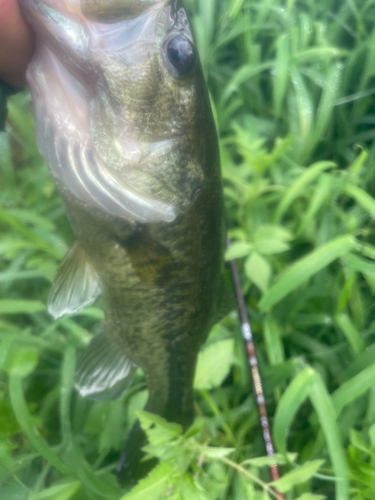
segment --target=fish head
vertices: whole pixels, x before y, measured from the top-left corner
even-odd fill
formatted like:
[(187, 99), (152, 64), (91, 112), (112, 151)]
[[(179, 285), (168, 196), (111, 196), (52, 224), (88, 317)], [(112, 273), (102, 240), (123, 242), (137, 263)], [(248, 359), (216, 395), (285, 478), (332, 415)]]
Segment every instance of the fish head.
[[(89, 207), (99, 208), (112, 215), (142, 222), (173, 221), (180, 212), (186, 212), (204, 189), (208, 176), (209, 156), (217, 145), (211, 110), (191, 24), (181, 0), (19, 0), (33, 22), (33, 26), (39, 37), (36, 54), (29, 75), (37, 121), (39, 147), (46, 158), (54, 176)], [(69, 147), (68, 155), (64, 150), (64, 140)]]

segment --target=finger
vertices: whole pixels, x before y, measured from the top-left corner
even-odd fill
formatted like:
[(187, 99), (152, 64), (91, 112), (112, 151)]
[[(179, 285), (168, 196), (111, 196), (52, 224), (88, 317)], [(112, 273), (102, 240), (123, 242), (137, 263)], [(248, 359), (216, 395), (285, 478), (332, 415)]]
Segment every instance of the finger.
[(26, 84), (25, 74), (27, 66), (31, 59), (33, 51), (33, 37), (30, 29), (22, 17), (18, 7), (17, 0), (0, 0), (0, 79), (1, 79), (12, 85), (20, 87)]

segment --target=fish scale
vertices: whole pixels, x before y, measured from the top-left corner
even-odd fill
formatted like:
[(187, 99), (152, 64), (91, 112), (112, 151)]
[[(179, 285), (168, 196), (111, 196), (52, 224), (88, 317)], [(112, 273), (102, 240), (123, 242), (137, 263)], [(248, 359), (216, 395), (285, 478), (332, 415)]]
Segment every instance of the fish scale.
[[(63, 200), (76, 238), (76, 244), (58, 268), (49, 297), (49, 309), (56, 317), (92, 303), (101, 292), (105, 319), (102, 332), (92, 340), (78, 365), (76, 386), (80, 393), (98, 399), (117, 396), (130, 385), (135, 364), (143, 369), (149, 393), (146, 409), (186, 428), (193, 421), (193, 381), (198, 352), (223, 308), (222, 272), (224, 240), (222, 191), (217, 137), (209, 99), (190, 24), (181, 1), (93, 0), (84, 2), (56, 0), (21, 0), (21, 8), (37, 35), (37, 50), (28, 72), (35, 113), (39, 148), (46, 157)], [(137, 422), (127, 439), (117, 470), (120, 484), (132, 483), (146, 473), (154, 462), (143, 463), (141, 447), (146, 443), (146, 437)], [(168, 43), (173, 40), (173, 59), (168, 56)], [(131, 33), (132, 43), (125, 39)]]

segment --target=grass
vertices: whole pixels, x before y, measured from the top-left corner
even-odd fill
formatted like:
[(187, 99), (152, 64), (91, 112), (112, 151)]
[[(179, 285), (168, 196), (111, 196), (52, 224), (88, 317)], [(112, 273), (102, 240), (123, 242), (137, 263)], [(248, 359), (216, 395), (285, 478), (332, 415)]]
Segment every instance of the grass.
[[(288, 500), (349, 499), (356, 500), (375, 499), (375, 340), (373, 294), (375, 290), (375, 64), (375, 0), (258, 0), (192, 0), (186, 2), (193, 16), (197, 39), (211, 95), (220, 136), (228, 231), (233, 243), (226, 258), (237, 258), (254, 333), (282, 479), (278, 486)], [(7, 134), (0, 134), (0, 369), (0, 496), (6, 500), (56, 500), (119, 499), (125, 494), (118, 489), (112, 474), (120, 448), (146, 398), (142, 373), (127, 394), (115, 402), (87, 402), (74, 393), (72, 376), (76, 358), (83, 351), (103, 314), (98, 307), (53, 322), (45, 310), (53, 272), (73, 240), (62, 204), (35, 145), (29, 98), (25, 93), (11, 99)], [(237, 500), (274, 498), (261, 432), (240, 337), (238, 318), (233, 313), (214, 329), (200, 359), (196, 381), (197, 423), (187, 434), (145, 414), (139, 414), (150, 440), (149, 453), (162, 458), (161, 465), (125, 499)]]

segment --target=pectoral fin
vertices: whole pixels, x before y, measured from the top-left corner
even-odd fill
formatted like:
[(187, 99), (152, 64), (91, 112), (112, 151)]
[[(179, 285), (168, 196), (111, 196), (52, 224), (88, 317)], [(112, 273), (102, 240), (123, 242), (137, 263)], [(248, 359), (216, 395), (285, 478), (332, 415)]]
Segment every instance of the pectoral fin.
[(79, 243), (75, 243), (58, 268), (54, 278), (53, 284), (48, 299), (48, 311), (55, 318), (61, 317), (65, 314), (74, 313), (86, 306), (92, 304), (100, 294), (102, 289), (100, 280), (87, 254)]
[(115, 399), (121, 395), (129, 386), (132, 382), (136, 367), (103, 332), (92, 339), (89, 345), (82, 355), (78, 363), (75, 376), (75, 386), (81, 396), (96, 400), (109, 399)]

